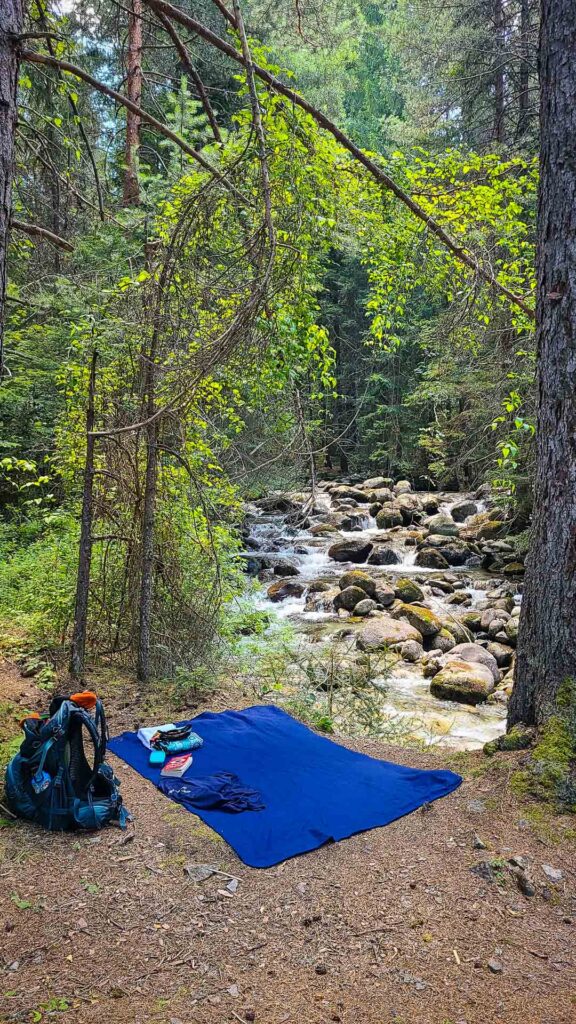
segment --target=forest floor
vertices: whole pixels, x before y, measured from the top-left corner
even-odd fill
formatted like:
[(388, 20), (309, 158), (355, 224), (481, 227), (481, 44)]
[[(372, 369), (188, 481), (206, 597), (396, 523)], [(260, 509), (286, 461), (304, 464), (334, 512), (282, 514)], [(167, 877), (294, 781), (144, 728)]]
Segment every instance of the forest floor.
[[(0, 1021), (9, 1022), (73, 1021), (124, 1024), (223, 1024), (254, 1021), (260, 1024), (572, 1024), (576, 1019), (576, 864), (574, 834), (567, 819), (538, 818), (538, 809), (518, 802), (507, 785), (521, 755), (424, 753), (338, 737), (338, 741), (371, 755), (420, 767), (451, 767), (466, 779), (455, 793), (384, 828), (367, 832), (265, 870), (248, 869), (215, 833), (113, 757), (125, 802), (135, 816), (127, 834), (111, 828), (97, 834), (54, 835), (20, 823), (0, 829)], [(102, 686), (112, 733), (134, 726), (137, 716), (153, 721), (156, 711), (123, 681), (122, 687)], [(46, 703), (46, 695), (6, 662), (0, 666), (0, 705), (12, 715)], [(223, 874), (196, 884), (185, 875), (185, 864), (210, 862), (239, 881), (232, 893)], [(533, 897), (521, 895), (507, 861), (522, 857), (537, 889)], [(209, 703), (216, 711), (233, 704), (229, 693)], [(542, 865), (561, 871), (561, 880), (551, 881)]]

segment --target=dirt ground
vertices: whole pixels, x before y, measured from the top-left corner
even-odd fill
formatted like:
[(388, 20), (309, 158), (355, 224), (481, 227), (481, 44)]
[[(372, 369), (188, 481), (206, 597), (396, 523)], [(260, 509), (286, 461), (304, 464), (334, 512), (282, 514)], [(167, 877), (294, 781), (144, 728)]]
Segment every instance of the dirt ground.
[[(576, 1021), (576, 846), (534, 827), (506, 786), (515, 763), (508, 754), (487, 761), (480, 753), (453, 760), (441, 754), (417, 753), (365, 741), (346, 744), (373, 756), (424, 767), (450, 766), (466, 776), (457, 792), (386, 827), (367, 832), (266, 870), (248, 869), (216, 834), (112, 756), (134, 822), (126, 834), (112, 827), (98, 834), (52, 835), (21, 823), (0, 829), (0, 1020), (6, 1022), (63, 1021), (127, 1024), (223, 1024), (254, 1021), (263, 1024), (572, 1024)], [(30, 708), (43, 698), (15, 669), (5, 665), (0, 677), (0, 702)], [(124, 693), (122, 700), (109, 700), (111, 733), (134, 725), (135, 694)], [(522, 896), (507, 861), (522, 856), (537, 891), (533, 897)], [(199, 884), (190, 880), (183, 869), (189, 863), (211, 863), (222, 872)], [(541, 865), (559, 870), (563, 878), (552, 882)]]

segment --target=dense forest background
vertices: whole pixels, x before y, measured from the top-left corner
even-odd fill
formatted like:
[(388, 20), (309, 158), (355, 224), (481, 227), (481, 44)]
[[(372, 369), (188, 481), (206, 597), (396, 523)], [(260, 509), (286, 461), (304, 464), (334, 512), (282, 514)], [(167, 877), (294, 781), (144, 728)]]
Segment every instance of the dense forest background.
[[(1, 613), (10, 637), (33, 636), (42, 649), (67, 642), (72, 626), (87, 442), (93, 454), (93, 549), (89, 631), (91, 650), (137, 660), (143, 677), (195, 666), (214, 636), (223, 602), (245, 586), (238, 563), (242, 500), (274, 487), (302, 486), (313, 476), (406, 475), (416, 484), (455, 490), (495, 481), (519, 532), (528, 524), (532, 467), (534, 343), (530, 318), (442, 246), (433, 232), (362, 172), (309, 115), (251, 77), (191, 30), (168, 21), (159, 6), (110, 1), (53, 4), (31, 0), (21, 65), (4, 349), (5, 369), (0, 393)], [(297, 89), (334, 121), (493, 275), (494, 281), (523, 296), (533, 287), (538, 145), (536, 56), (538, 6), (530, 0), (465, 0), (448, 5), (415, 2), (269, 3), (244, 3), (245, 42), (259, 64)], [(230, 27), (220, 5), (206, 1), (179, 6), (223, 38)], [(132, 112), (118, 102), (118, 93), (132, 100)], [(83, 80), (66, 63), (83, 68)]]

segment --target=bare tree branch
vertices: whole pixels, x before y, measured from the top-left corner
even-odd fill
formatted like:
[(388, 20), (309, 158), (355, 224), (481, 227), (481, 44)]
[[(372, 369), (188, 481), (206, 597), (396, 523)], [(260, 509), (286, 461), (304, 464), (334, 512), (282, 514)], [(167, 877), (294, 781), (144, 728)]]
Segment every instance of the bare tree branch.
[(69, 242), (48, 229), (35, 224), (24, 222), (11, 218), (10, 223), (13, 229), (18, 230), (31, 236), (43, 238), (49, 241), (54, 245), (66, 251), (70, 252), (74, 252), (74, 246)]
[(183, 41), (177, 32), (169, 18), (162, 12), (157, 12), (157, 16), (166, 31), (170, 36), (176, 48), (183, 66), (195, 87), (211, 127), (215, 140), (220, 143), (222, 138), (216, 117), (203, 83), (201, 77), (191, 61), (189, 53)]

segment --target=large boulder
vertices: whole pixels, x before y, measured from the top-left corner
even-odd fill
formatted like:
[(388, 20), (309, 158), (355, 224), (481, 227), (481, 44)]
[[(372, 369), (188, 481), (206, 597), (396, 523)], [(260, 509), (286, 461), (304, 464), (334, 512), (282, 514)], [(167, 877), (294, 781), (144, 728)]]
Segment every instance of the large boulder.
[(405, 493), (397, 496), (394, 501), (395, 507), (399, 509), (405, 525), (410, 525), (413, 521), (422, 511), (422, 507), (419, 499), (417, 495), (412, 493)]
[(421, 644), (423, 636), (405, 620), (393, 618), (386, 613), (370, 619), (367, 625), (360, 632), (357, 639), (357, 645), (359, 649), (368, 653), (386, 649), (391, 646), (402, 644), (409, 640), (414, 640)]
[(406, 480), (399, 480), (394, 486), (394, 494), (399, 495), (405, 494), (411, 491), (412, 489), (410, 482)]
[(341, 608), (351, 612), (355, 609), (356, 605), (361, 601), (367, 598), (366, 592), (360, 587), (352, 585), (345, 588), (338, 593), (334, 599), (334, 608), (337, 610)]
[(332, 497), (338, 499), (350, 499), (362, 503), (369, 503), (369, 496), (362, 490), (358, 488), (346, 485), (339, 485), (332, 489)]
[(363, 489), (372, 491), (382, 487), (385, 487), (386, 483), (386, 478), (382, 476), (378, 476), (365, 480), (361, 485)]
[(334, 543), (328, 550), (329, 557), (338, 562), (344, 562), (365, 563), (373, 548), (372, 543), (362, 540), (345, 540)]
[(450, 515), (443, 513), (437, 513), (426, 520), (425, 525), (432, 534), (440, 534), (446, 536), (458, 536), (459, 528)]
[(338, 582), (341, 590), (354, 586), (362, 589), (368, 597), (373, 598), (376, 590), (376, 583), (367, 573), (361, 570), (351, 570), (343, 575)]
[(397, 564), (401, 561), (400, 557), (396, 551), (389, 545), (385, 545), (377, 544), (372, 551), (368, 559), (368, 564), (378, 566)]
[(376, 517), (376, 522), (379, 529), (387, 529), (395, 526), (399, 526), (403, 524), (403, 517), (401, 511), (395, 504), (385, 502)]
[(468, 517), (476, 514), (478, 510), (475, 502), (471, 500), (463, 500), (452, 506), (451, 511), (452, 518), (457, 522), (462, 522), (468, 518)]
[(393, 502), (394, 498), (393, 492), (388, 487), (382, 487), (370, 492), (370, 499), (372, 503), (375, 503), (380, 505)]
[(291, 597), (300, 598), (304, 592), (304, 586), (290, 579), (281, 579), (274, 583), (268, 588), (267, 593), (269, 599), (274, 602), (279, 602)]
[(499, 682), (500, 678), (500, 672), (495, 657), (486, 649), (474, 643), (462, 643), (455, 646), (449, 653), (446, 659), (446, 663), (455, 659), (472, 663), (481, 664), (489, 670), (495, 683)]
[(431, 637), (439, 633), (442, 627), (441, 621), (435, 613), (429, 609), (416, 604), (407, 604), (401, 603), (392, 613), (395, 618), (404, 618), (424, 637)]
[(397, 598), (407, 604), (424, 600), (424, 593), (421, 587), (414, 581), (406, 577), (402, 577), (396, 581), (394, 591)]
[(449, 564), (440, 551), (430, 547), (425, 546), (416, 553), (415, 564), (422, 567), (437, 569), (445, 569), (449, 568)]
[(486, 700), (494, 690), (494, 682), (490, 670), (481, 664), (454, 659), (445, 664), (434, 676), (430, 686), (431, 694), (440, 699), (475, 705)]

